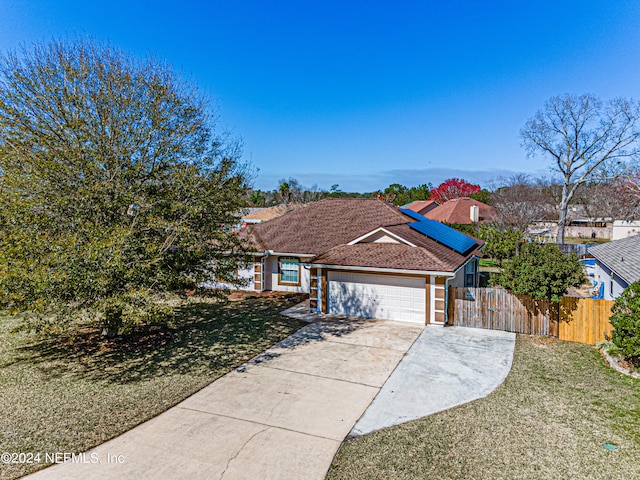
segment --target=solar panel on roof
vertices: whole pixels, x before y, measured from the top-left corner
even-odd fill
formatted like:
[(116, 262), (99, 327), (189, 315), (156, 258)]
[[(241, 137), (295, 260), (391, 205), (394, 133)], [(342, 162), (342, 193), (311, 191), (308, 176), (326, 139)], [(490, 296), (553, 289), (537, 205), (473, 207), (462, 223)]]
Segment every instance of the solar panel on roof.
[(416, 212), (409, 209), (401, 208), (400, 211), (404, 214), (414, 219), (415, 220), (421, 221), (427, 219), (424, 216)]
[(429, 219), (410, 210), (404, 209), (400, 209), (403, 213), (418, 221), (407, 224), (409, 227), (448, 247), (461, 254), (465, 254), (476, 246), (476, 241), (460, 232), (437, 221)]

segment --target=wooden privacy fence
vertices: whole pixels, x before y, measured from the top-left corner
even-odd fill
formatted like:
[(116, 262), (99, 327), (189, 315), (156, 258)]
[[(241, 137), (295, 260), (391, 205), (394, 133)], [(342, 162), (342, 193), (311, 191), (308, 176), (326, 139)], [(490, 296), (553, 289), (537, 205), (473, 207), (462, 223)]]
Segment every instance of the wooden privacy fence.
[(544, 300), (538, 300), (526, 295), (517, 295), (501, 288), (473, 288), (449, 287), (448, 315), (450, 324), (461, 326), (501, 330), (519, 333), (554, 336), (562, 340), (593, 344), (605, 339), (604, 335), (611, 332), (612, 327), (609, 321), (613, 301), (595, 300), (584, 298), (564, 297), (559, 304)]

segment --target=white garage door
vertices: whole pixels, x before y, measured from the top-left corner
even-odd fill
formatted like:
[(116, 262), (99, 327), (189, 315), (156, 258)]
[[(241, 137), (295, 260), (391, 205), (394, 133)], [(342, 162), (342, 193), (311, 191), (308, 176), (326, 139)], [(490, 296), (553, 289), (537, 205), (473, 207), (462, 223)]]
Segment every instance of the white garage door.
[(328, 272), (329, 308), (329, 313), (368, 318), (375, 318), (424, 324), (426, 320), (425, 299), (425, 278), (383, 275), (337, 272)]

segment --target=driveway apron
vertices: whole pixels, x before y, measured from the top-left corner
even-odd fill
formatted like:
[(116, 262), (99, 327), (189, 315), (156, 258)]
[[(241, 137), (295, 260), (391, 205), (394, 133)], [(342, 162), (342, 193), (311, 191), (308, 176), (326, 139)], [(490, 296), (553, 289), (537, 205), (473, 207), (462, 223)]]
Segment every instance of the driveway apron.
[(436, 413), (488, 395), (502, 383), (511, 369), (515, 344), (515, 334), (509, 332), (460, 327), (443, 327), (427, 326), (353, 429), (350, 436), (357, 436)]
[(229, 373), (164, 413), (119, 436), (87, 452), (80, 461), (55, 465), (30, 476), (39, 479), (110, 479), (114, 478), (159, 479), (263, 479), (324, 478), (337, 449), (421, 332), (422, 326), (395, 322), (347, 319), (331, 321), (320, 321), (310, 324), (241, 367)]

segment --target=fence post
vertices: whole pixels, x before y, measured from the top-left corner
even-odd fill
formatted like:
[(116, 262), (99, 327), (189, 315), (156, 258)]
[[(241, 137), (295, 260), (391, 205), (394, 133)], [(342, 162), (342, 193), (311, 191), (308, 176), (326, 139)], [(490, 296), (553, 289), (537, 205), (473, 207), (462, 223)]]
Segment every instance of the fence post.
[(447, 319), (447, 324), (451, 326), (455, 324), (455, 298), (456, 296), (455, 287), (450, 284), (448, 290)]

